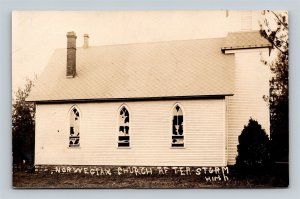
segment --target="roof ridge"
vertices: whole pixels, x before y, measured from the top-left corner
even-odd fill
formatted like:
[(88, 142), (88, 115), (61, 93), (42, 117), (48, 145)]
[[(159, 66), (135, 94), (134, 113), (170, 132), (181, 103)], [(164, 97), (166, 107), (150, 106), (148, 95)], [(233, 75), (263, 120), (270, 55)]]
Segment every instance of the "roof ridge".
[[(240, 31), (228, 32), (227, 36), (223, 37), (214, 37), (208, 38), (190, 39), (181, 39), (177, 40), (161, 41), (143, 42), (126, 43), (116, 44), (112, 44), (96, 45), (92, 45), (88, 47), (90, 48), (98, 47), (115, 46), (121, 46), (132, 45), (153, 44), (164, 43), (181, 42), (187, 41), (212, 40), (217, 40), (226, 39), (228, 36), (228, 34), (233, 34), (248, 33), (252, 33), (256, 32), (259, 33), (259, 30), (253, 30), (249, 31)], [(54, 50), (60, 50), (65, 49), (67, 48), (57, 48)], [(77, 47), (77, 49), (84, 49), (84, 48), (80, 46), (81, 47)], [(85, 48), (85, 50), (87, 49), (89, 48)]]
[[(132, 43), (115, 44), (96, 45), (94, 46), (89, 46), (89, 48), (96, 47), (113, 46), (123, 46), (128, 45), (149, 44), (154, 44), (165, 43), (180, 42), (189, 41), (206, 40), (219, 40), (227, 38), (225, 37), (216, 37), (212, 38), (208, 38), (194, 39), (185, 39), (177, 40), (161, 41), (148, 42)], [(84, 48), (82, 47), (76, 47), (82, 49)]]

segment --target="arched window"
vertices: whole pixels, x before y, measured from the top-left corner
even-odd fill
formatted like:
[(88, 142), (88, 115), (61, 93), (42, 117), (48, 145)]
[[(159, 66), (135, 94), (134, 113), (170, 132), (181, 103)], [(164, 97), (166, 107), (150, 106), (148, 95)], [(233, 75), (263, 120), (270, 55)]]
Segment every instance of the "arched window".
[(130, 145), (129, 126), (130, 116), (129, 118), (129, 113), (125, 106), (122, 106), (119, 113), (119, 126), (118, 143), (118, 147), (129, 147)]
[(181, 108), (178, 104), (176, 104), (173, 109), (172, 112), (172, 147), (184, 147), (184, 137), (183, 120), (183, 112)]
[(80, 145), (80, 114), (77, 107), (73, 107), (70, 112), (69, 119), (70, 128), (69, 129), (69, 147), (79, 147)]

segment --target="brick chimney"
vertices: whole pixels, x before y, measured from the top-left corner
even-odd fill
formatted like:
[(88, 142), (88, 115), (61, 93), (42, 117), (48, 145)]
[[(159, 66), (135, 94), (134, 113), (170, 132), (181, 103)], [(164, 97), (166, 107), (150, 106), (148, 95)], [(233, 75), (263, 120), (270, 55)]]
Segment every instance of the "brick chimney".
[(89, 35), (88, 34), (84, 34), (84, 43), (83, 48), (85, 48), (85, 49), (89, 47)]
[(67, 62), (66, 77), (69, 78), (73, 78), (76, 74), (76, 41), (77, 37), (75, 32), (73, 31), (69, 32), (68, 32), (66, 36), (67, 36)]

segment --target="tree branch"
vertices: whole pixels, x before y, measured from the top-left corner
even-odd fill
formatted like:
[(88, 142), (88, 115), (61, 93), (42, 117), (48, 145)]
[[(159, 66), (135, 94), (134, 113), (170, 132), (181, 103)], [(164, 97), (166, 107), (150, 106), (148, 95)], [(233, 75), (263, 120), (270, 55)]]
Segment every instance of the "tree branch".
[(282, 25), (288, 30), (289, 29), (287, 24), (283, 23), (282, 21), (274, 11), (272, 11), (270, 12), (274, 14), (273, 15), (277, 18), (278, 22)]

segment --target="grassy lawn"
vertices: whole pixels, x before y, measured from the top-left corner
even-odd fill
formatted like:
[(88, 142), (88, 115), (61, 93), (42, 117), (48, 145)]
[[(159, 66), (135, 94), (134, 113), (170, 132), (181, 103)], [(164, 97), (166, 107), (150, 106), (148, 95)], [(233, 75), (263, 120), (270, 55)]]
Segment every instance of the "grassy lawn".
[(158, 173), (154, 173), (151, 175), (137, 175), (128, 173), (124, 175), (117, 175), (113, 173), (110, 175), (89, 175), (82, 173), (60, 173), (40, 172), (16, 171), (13, 174), (13, 186), (16, 188), (261, 188), (284, 187), (288, 186), (288, 173), (284, 172), (281, 170), (274, 175), (267, 174), (256, 176), (239, 176), (238, 178), (234, 169), (230, 168), (231, 171), (228, 175), (228, 181), (221, 180), (209, 181), (204, 177), (213, 177), (209, 175), (176, 175), (172, 172), (165, 175), (159, 175)]

